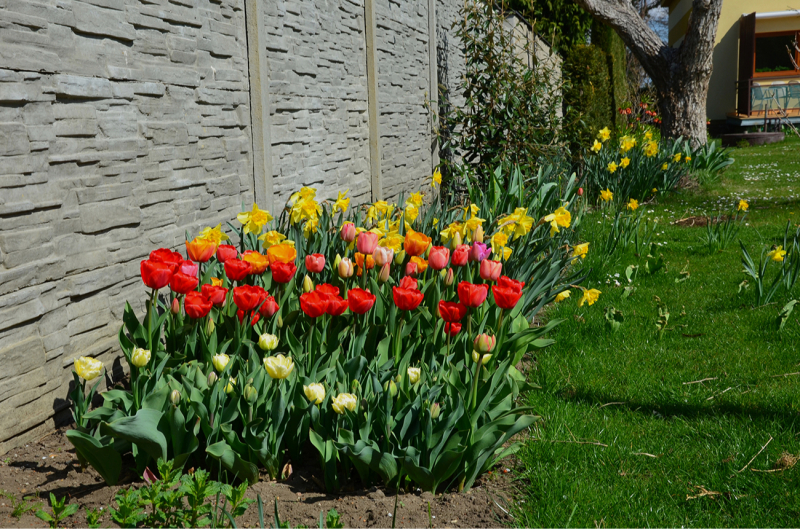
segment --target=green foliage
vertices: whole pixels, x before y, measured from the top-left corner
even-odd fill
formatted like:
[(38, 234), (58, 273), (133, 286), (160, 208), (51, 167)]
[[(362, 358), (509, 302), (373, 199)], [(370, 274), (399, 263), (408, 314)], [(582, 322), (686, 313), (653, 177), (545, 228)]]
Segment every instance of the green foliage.
[(726, 168), (734, 163), (734, 159), (730, 156), (727, 148), (720, 148), (720, 141), (712, 140), (703, 145), (693, 149), (687, 141), (684, 145), (684, 155), (691, 155), (691, 166), (694, 171), (706, 171), (718, 177), (722, 172)]
[[(594, 237), (600, 240), (599, 249), (603, 256), (618, 256), (632, 245), (637, 255), (650, 246), (655, 231), (659, 223), (644, 218), (644, 209), (638, 208), (632, 211), (626, 207), (619, 205), (613, 213), (603, 212), (600, 230), (603, 234), (602, 238)], [(591, 226), (591, 231), (596, 232), (595, 227)], [(609, 221), (612, 214), (614, 219)]]
[(103, 513), (102, 509), (86, 509), (86, 516), (87, 524), (90, 529), (96, 529), (100, 527), (100, 521)]
[(607, 55), (599, 47), (592, 45), (577, 45), (566, 52), (562, 66), (562, 72), (565, 82), (563, 97), (566, 113), (564, 122), (565, 132), (571, 143), (573, 152), (580, 152), (582, 146), (588, 145), (600, 129), (614, 123), (614, 113), (609, 101), (611, 90)]
[(328, 529), (343, 529), (344, 525), (340, 518), (339, 512), (335, 509), (330, 509), (327, 514), (325, 521), (325, 527)]
[(531, 68), (521, 57), (526, 53), (533, 53), (529, 43), (517, 37), (504, 26), (505, 16), (501, 5), (494, 1), (464, 3), (456, 24), (456, 33), (462, 42), (465, 59), (465, 74), (458, 89), (464, 99), (463, 104), (455, 106), (446, 93), (440, 95), (440, 149), (445, 179), (466, 178), (475, 186), (485, 188), (489, 174), (500, 164), (534, 167), (543, 159), (554, 159), (562, 150), (559, 140), (561, 99), (554, 70), (556, 61), (539, 61)]
[(724, 250), (737, 236), (747, 217), (746, 211), (740, 215), (738, 208), (727, 215), (720, 212), (715, 217), (709, 216), (706, 217), (706, 232), (705, 236), (701, 237), (701, 242), (708, 247), (709, 252), (718, 252)]
[(605, 52), (609, 76), (609, 86), (610, 90), (608, 96), (602, 99), (609, 105), (609, 111), (614, 121), (615, 129), (621, 129), (625, 123), (624, 117), (617, 110), (622, 107), (628, 99), (627, 66), (626, 46), (614, 29), (594, 19), (591, 26), (592, 44)]
[(26, 496), (19, 500), (18, 500), (14, 494), (0, 489), (0, 497), (4, 497), (11, 501), (11, 516), (15, 518), (19, 518), (29, 512), (39, 509), (42, 505), (41, 503), (33, 503), (39, 498), (36, 496)]
[(585, 43), (587, 34), (592, 23), (592, 17), (575, 2), (560, 0), (511, 0), (510, 6), (524, 14), (528, 19), (535, 22), (536, 31), (542, 36), (550, 41), (554, 48), (559, 50), (566, 49)]
[(55, 529), (65, 519), (74, 514), (79, 508), (79, 504), (66, 504), (67, 496), (63, 497), (59, 500), (57, 500), (54, 494), (50, 492), (50, 503), (52, 511), (53, 512), (49, 513), (43, 509), (38, 510), (35, 515), (42, 520), (48, 523), (49, 527)]
[[(788, 238), (791, 224), (789, 220), (784, 235), (784, 245), (774, 246), (770, 250), (762, 248), (759, 264), (757, 267), (741, 239), (740, 244), (742, 251), (742, 263), (745, 273), (755, 282), (755, 306), (761, 306), (769, 303), (782, 287), (785, 292), (791, 294), (800, 274), (800, 227), (794, 234), (793, 239)], [(771, 282), (767, 278), (767, 270), (775, 268), (775, 274)], [(781, 251), (785, 252), (785, 257), (775, 253)]]

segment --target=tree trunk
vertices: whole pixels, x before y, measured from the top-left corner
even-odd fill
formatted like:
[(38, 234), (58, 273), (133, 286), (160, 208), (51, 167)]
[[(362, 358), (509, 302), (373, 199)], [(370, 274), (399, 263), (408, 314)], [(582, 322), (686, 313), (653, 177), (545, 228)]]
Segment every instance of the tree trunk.
[(575, 0), (598, 20), (614, 28), (651, 78), (659, 95), (662, 118), (662, 135), (666, 137), (686, 137), (695, 145), (706, 144), (706, 102), (712, 67), (712, 56), (722, 0), (693, 0), (687, 33), (678, 49), (666, 46), (635, 10), (629, 0)]

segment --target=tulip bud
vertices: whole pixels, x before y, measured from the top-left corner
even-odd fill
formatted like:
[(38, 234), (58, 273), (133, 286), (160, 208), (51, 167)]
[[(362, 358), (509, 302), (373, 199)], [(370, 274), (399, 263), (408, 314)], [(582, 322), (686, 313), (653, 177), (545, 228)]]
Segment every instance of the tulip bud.
[(215, 330), (215, 324), (213, 318), (209, 316), (207, 321), (206, 328), (206, 332), (209, 337)]
[(282, 328), (283, 327), (283, 323), (282, 316), (279, 315), (277, 319), (277, 324), (278, 328)]
[(484, 365), (490, 360), (493, 355), (489, 354), (484, 354), (480, 352), (474, 350), (472, 353), (472, 360), (476, 363), (481, 362), (482, 365)]
[(278, 337), (272, 334), (267, 333), (260, 335), (259, 339), (258, 344), (261, 349), (265, 351), (271, 351), (278, 347), (279, 341)]
[(354, 274), (354, 269), (352, 261), (348, 258), (342, 258), (337, 266), (337, 270), (340, 278), (345, 279), (350, 277)]
[(400, 265), (402, 264), (405, 259), (406, 255), (406, 254), (405, 250), (400, 250), (395, 256), (395, 261), (394, 259), (395, 264)]
[(358, 380), (353, 380), (351, 383), (351, 392), (354, 393), (359, 393), (361, 389), (361, 386)]
[(473, 241), (482, 243), (484, 239), (484, 230), (481, 224), (475, 230), (473, 236)]
[(446, 286), (451, 286), (454, 282), (454, 273), (452, 268), (449, 268), (445, 277), (444, 281)]
[(439, 403), (433, 403), (430, 409), (431, 417), (434, 421), (435, 420), (439, 417), (441, 411), (441, 407)]
[(339, 263), (342, 261), (342, 257), (338, 254), (337, 254), (335, 259), (333, 263), (333, 269), (337, 269), (338, 270)]
[(397, 387), (394, 381), (392, 380), (388, 380), (384, 385), (384, 390), (389, 392), (393, 398), (397, 395)]
[(229, 380), (224, 389), (226, 394), (229, 394), (233, 392), (236, 384), (236, 380), (230, 376)]
[(213, 386), (216, 382), (218, 378), (215, 372), (213, 371), (211, 372), (210, 372), (207, 378), (207, 382), (209, 386)]
[(171, 401), (173, 405), (177, 406), (179, 403), (181, 399), (181, 394), (179, 390), (173, 390), (170, 395), (170, 401)]
[(248, 403), (252, 405), (256, 402), (258, 397), (258, 393), (256, 389), (251, 385), (247, 385), (244, 390), (244, 396)]
[(355, 240), (356, 236), (356, 228), (354, 224), (350, 222), (346, 222), (348, 223), (344, 223), (340, 231), (340, 238), (347, 243), (351, 243)]
[(306, 274), (303, 280), (303, 292), (308, 293), (314, 290), (314, 284), (310, 277)]
[(450, 244), (452, 250), (454, 250), (463, 243), (460, 233), (456, 233), (451, 239)]
[(173, 315), (178, 315), (181, 311), (181, 306), (180, 302), (176, 297), (172, 302), (171, 307), (171, 311)]
[(474, 351), (481, 353), (489, 353), (494, 349), (496, 342), (495, 336), (490, 336), (486, 334), (480, 334), (475, 338), (473, 346)]
[(582, 187), (579, 187), (578, 192), (577, 191), (578, 196), (583, 196), (583, 194), (584, 192)]
[(386, 262), (381, 268), (378, 278), (380, 282), (380, 283), (384, 283), (388, 281), (390, 276), (390, 264)]

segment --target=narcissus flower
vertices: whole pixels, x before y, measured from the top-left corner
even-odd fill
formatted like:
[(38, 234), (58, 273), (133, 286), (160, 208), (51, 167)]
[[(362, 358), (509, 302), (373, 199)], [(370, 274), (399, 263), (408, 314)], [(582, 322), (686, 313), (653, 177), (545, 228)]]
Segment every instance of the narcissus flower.
[(283, 357), (285, 356), (280, 354), (275, 356), (265, 358), (263, 363), (267, 372), (272, 379), (286, 379), (292, 372), (294, 368), (294, 364), (291, 357)]
[[(283, 243), (286, 239), (285, 235), (275, 230), (271, 230), (259, 236), (258, 239), (262, 241), (263, 248), (268, 249), (273, 246)], [(292, 246), (294, 241), (287, 241), (287, 244), (291, 243)]]
[(349, 290), (347, 301), (352, 312), (356, 314), (364, 314), (372, 308), (376, 300), (376, 296), (366, 289), (356, 288)]
[(637, 200), (631, 198), (627, 204), (626, 206), (628, 210), (635, 211), (639, 206), (639, 204)]
[(739, 211), (744, 211), (744, 212), (748, 211), (749, 207), (749, 205), (745, 200), (741, 199), (740, 200), (737, 207), (738, 212)]
[(604, 142), (610, 139), (611, 133), (611, 132), (608, 127), (605, 127), (599, 131), (597, 136), (601, 139), (600, 140)]
[(230, 259), (234, 259), (238, 257), (238, 251), (234, 246), (230, 245), (220, 245), (217, 249), (216, 255), (218, 260), (223, 263)]
[(186, 241), (185, 243), (187, 255), (192, 261), (199, 262), (207, 262), (215, 253), (217, 249), (217, 245), (214, 242), (197, 237), (190, 241)]
[(650, 141), (644, 146), (643, 150), (644, 154), (648, 157), (652, 157), (657, 154), (659, 150), (657, 141)]
[(273, 279), (277, 282), (282, 284), (289, 283), (293, 277), (297, 269), (294, 263), (272, 262), (270, 266)]
[(345, 198), (349, 190), (347, 190), (343, 193), (339, 191), (337, 199), (333, 205), (332, 210), (333, 215), (338, 212), (344, 213), (349, 206), (350, 198)]
[(620, 152), (625, 153), (631, 149), (636, 146), (636, 139), (632, 137), (625, 135), (620, 140)]
[(676, 153), (672, 158), (673, 162), (675, 162), (676, 163), (681, 161), (682, 155), (681, 153)]
[(223, 354), (214, 355), (212, 358), (212, 363), (216, 371), (221, 373), (229, 363), (230, 359), (228, 355), (223, 353)]
[(225, 274), (230, 281), (241, 281), (249, 275), (251, 268), (250, 263), (237, 259), (227, 259), (224, 263)]
[(416, 367), (410, 367), (406, 369), (411, 384), (415, 384), (419, 381), (421, 373), (421, 368)]
[(303, 387), (304, 393), (308, 400), (313, 403), (318, 405), (322, 403), (324, 399), (326, 394), (325, 389), (323, 385), (319, 383), (312, 383), (308, 386), (304, 385)]
[(439, 169), (437, 168), (434, 172), (432, 176), (432, 179), (431, 186), (435, 188), (437, 184), (438, 185), (441, 185), (442, 179), (441, 173)]
[(552, 213), (544, 217), (544, 221), (550, 223), (551, 227), (550, 234), (551, 238), (554, 234), (559, 232), (559, 227), (569, 227), (571, 222), (571, 213), (562, 206)]
[(457, 291), (460, 302), (464, 305), (471, 308), (477, 308), (484, 302), (488, 294), (488, 285), (483, 284), (481, 285), (473, 284), (462, 280), (457, 287)]
[(424, 234), (419, 232), (410, 231), (405, 235), (404, 249), (407, 254), (411, 256), (419, 256), (425, 253), (428, 247), (431, 243), (432, 239)]
[(267, 210), (262, 210), (254, 203), (251, 211), (242, 212), (237, 215), (237, 220), (244, 225), (243, 230), (245, 234), (252, 233), (260, 233), (262, 230), (264, 225), (273, 220), (272, 216)]
[[(193, 291), (187, 293), (184, 303), (184, 308), (187, 315), (194, 319), (199, 319), (208, 315), (213, 306), (213, 304), (206, 296), (199, 292)], [(203, 285), (205, 288), (211, 285)], [(223, 295), (223, 303), (224, 301), (224, 293)], [(214, 288), (221, 288), (219, 287), (211, 287)], [(226, 291), (226, 289), (222, 289), (221, 290)]]
[(578, 244), (573, 247), (573, 251), (572, 258), (579, 258), (583, 259), (588, 253), (588, 248), (590, 243), (586, 243)]
[(468, 309), (464, 304), (460, 303), (445, 301), (440, 301), (438, 305), (439, 316), (446, 322), (453, 323), (461, 321), (468, 311)]
[(616, 163), (612, 161), (608, 164), (607, 168), (610, 173), (614, 173), (617, 169), (618, 167)]
[(583, 289), (583, 295), (579, 303), (579, 307), (583, 307), (584, 303), (588, 302), (589, 306), (593, 305), (599, 298), (601, 291), (594, 289)]
[(149, 361), (151, 357), (151, 351), (143, 349), (144, 348), (135, 347), (131, 354), (131, 363), (138, 368), (144, 367)]
[(277, 348), (279, 343), (279, 339), (276, 335), (265, 333), (259, 336), (258, 347), (265, 351), (271, 351)]
[(630, 163), (630, 159), (627, 157), (623, 157), (620, 161), (619, 167), (622, 168), (626, 168), (628, 167)]
[(90, 357), (80, 357), (74, 361), (75, 370), (80, 377), (87, 381), (90, 381), (96, 378), (102, 373), (103, 367), (103, 363), (100, 361)]
[(149, 259), (141, 261), (140, 266), (141, 278), (147, 287), (158, 290), (168, 285), (173, 275), (175, 267), (170, 264), (155, 262)]
[(606, 190), (602, 191), (600, 191), (600, 198), (604, 201), (609, 201), (613, 199), (613, 193), (607, 188)]
[(502, 231), (497, 231), (491, 238), (491, 245), (494, 256), (498, 259), (507, 260), (510, 256), (512, 252), (511, 248), (507, 246), (508, 240), (508, 235)]
[(393, 287), (393, 300), (398, 309), (410, 311), (416, 309), (422, 301), (424, 297), (423, 293), (415, 289)]
[(664, 171), (668, 170), (669, 166), (669, 164), (665, 162), (662, 166), (662, 170)]
[(198, 238), (204, 239), (214, 243), (218, 246), (225, 240), (229, 240), (228, 236), (221, 231), (221, 223), (214, 228), (208, 227), (205, 228), (199, 233)]
[(570, 292), (569, 290), (565, 290), (556, 295), (555, 300), (557, 303), (565, 300), (570, 297)]
[(333, 399), (332, 403), (332, 407), (334, 411), (338, 414), (344, 414), (346, 410), (355, 411), (357, 404), (357, 399), (355, 395), (350, 393), (340, 393)]
[(602, 144), (600, 141), (596, 140), (595, 139), (592, 147), (591, 150), (596, 153), (600, 151), (602, 148)]
[(781, 245), (776, 247), (766, 254), (770, 257), (772, 261), (780, 262), (783, 261), (785, 256), (787, 252), (783, 249)]
[(228, 289), (223, 287), (210, 284), (204, 284), (201, 288), (201, 292), (214, 306), (222, 306), (225, 302)]

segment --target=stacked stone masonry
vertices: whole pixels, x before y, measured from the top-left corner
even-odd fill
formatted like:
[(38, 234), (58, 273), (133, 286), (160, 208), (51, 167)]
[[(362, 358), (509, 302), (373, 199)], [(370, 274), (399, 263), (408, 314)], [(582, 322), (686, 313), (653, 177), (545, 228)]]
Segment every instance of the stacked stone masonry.
[[(426, 185), (435, 165), (433, 121), (429, 105), (432, 85), (454, 89), (463, 73), (463, 59), (452, 27), (462, 0), (256, 0), (258, 14), (252, 12), (251, 0), (0, 0), (0, 366), (0, 453), (47, 433), (57, 422), (67, 420), (74, 358), (93, 356), (105, 362), (108, 374), (102, 388), (125, 375), (117, 337), (126, 300), (141, 314), (145, 292), (139, 276), (139, 262), (155, 247), (183, 250), (184, 234), (231, 220), (258, 195), (251, 118), (251, 83), (266, 93), (271, 156), (267, 166), (277, 208), (301, 185), (315, 185), (324, 199), (348, 188), (354, 204), (367, 202), (371, 195), (370, 141), (365, 2), (375, 2), (378, 116), (383, 198), (392, 199)], [(249, 16), (262, 21), (267, 73), (253, 80), (248, 55)], [(428, 27), (430, 3), (435, 3), (435, 28)], [(430, 64), (431, 46), (435, 46), (436, 67)]]

